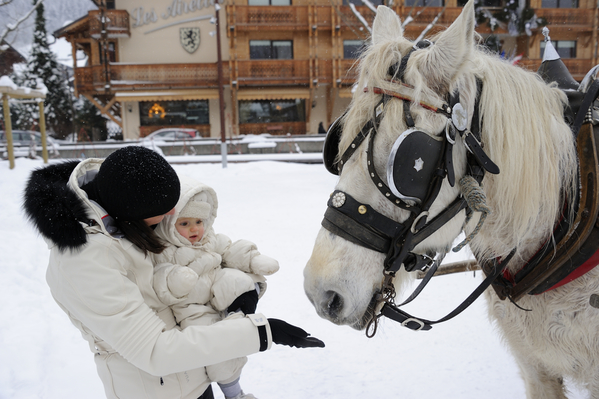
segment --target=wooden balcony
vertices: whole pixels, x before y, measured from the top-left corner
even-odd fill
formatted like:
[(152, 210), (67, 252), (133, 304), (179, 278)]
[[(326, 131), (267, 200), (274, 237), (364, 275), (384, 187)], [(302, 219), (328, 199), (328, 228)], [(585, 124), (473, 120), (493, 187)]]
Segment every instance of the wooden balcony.
[[(111, 89), (118, 90), (156, 90), (173, 89), (218, 88), (218, 76), (217, 63), (212, 64), (156, 64), (148, 65), (126, 64), (111, 64), (107, 69), (102, 65), (78, 68), (75, 71), (75, 84), (78, 92), (83, 93), (104, 92), (108, 73)], [(223, 75), (225, 84), (229, 84), (229, 70), (228, 63), (223, 63)]]
[(279, 7), (275, 6), (228, 6), (227, 11), (229, 27), (235, 29), (244, 31), (271, 30), (296, 30), (300, 29), (304, 30), (309, 28), (308, 6)]
[[(591, 59), (562, 59), (562, 60), (570, 72), (574, 79), (580, 82), (584, 77), (589, 70), (594, 66)], [(518, 65), (530, 70), (536, 72), (540, 66), (542, 61), (541, 59), (522, 59)]]
[(353, 59), (343, 59), (338, 61), (337, 80), (337, 86), (350, 86), (357, 82), (359, 77), (358, 72), (358, 65), (357, 60)]
[(534, 10), (538, 17), (542, 17), (546, 19), (548, 23), (547, 27), (550, 29), (550, 32), (575, 30), (579, 32), (582, 31), (592, 31), (593, 27), (594, 14), (595, 14), (593, 9), (552, 8), (539, 8)]
[[(104, 22), (107, 38), (131, 37), (130, 36), (129, 12), (125, 10), (104, 10)], [(102, 37), (102, 10), (92, 10), (88, 12), (89, 20), (89, 32), (92, 38), (97, 39)]]
[(235, 70), (235, 79), (239, 87), (246, 86), (269, 86), (292, 85), (310, 85), (310, 60), (248, 60), (246, 61), (235, 61), (233, 65)]

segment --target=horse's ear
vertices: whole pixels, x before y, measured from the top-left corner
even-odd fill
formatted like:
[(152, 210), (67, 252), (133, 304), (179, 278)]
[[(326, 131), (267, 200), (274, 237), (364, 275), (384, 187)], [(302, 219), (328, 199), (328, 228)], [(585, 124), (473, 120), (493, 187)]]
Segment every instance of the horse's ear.
[(377, 7), (377, 13), (373, 22), (372, 35), (372, 43), (375, 44), (385, 41), (397, 40), (399, 38), (403, 36), (403, 30), (399, 16), (389, 8), (381, 5)]
[(469, 0), (464, 7), (462, 12), (447, 30), (441, 33), (430, 50), (427, 55), (421, 68), (422, 73), (438, 87), (447, 89), (451, 82), (474, 48), (475, 26), (475, 21), (474, 0)]

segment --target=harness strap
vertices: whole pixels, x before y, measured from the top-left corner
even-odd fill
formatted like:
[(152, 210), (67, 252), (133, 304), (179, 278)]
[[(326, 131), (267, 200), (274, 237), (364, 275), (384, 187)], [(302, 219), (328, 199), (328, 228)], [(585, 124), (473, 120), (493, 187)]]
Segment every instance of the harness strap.
[(374, 210), (371, 206), (358, 202), (350, 195), (341, 191), (335, 190), (331, 196), (322, 222), (322, 226), (333, 233), (354, 243), (378, 252), (385, 253), (389, 251), (393, 237), (400, 235), (406, 230), (406, 226), (387, 217)]
[[(447, 321), (458, 315), (471, 305), (491, 284), (497, 276), (501, 274), (504, 268), (499, 262), (497, 262), (492, 273), (488, 274), (484, 281), (457, 307), (444, 317), (435, 321), (432, 321), (421, 318), (417, 318), (403, 311), (391, 303), (387, 302), (383, 305), (380, 314), (400, 323), (403, 326), (417, 331), (422, 330), (426, 331), (432, 329), (432, 325)], [(515, 249), (503, 260), (502, 264), (507, 265), (515, 253)]]

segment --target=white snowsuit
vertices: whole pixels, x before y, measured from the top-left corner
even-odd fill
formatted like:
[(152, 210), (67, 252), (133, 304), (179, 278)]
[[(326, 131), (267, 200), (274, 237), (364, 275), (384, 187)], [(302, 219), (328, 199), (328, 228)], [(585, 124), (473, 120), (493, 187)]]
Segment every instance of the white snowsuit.
[[(160, 300), (171, 308), (177, 322), (183, 329), (191, 325), (210, 325), (226, 318), (244, 317), (239, 312), (227, 316), (227, 309), (232, 302), (243, 293), (259, 288), (259, 296), (262, 296), (266, 288), (266, 281), (263, 275), (269, 275), (277, 271), (279, 266), (277, 261), (259, 253), (255, 244), (245, 240), (233, 242), (226, 235), (214, 233), (213, 224), (217, 215), (218, 203), (216, 194), (213, 189), (186, 176), (180, 176), (181, 194), (173, 215), (167, 215), (154, 231), (170, 244), (162, 253), (152, 255), (155, 267), (153, 286)], [(193, 245), (177, 231), (175, 225), (183, 209), (191, 203), (190, 208), (201, 208), (204, 227), (204, 234), (201, 240)], [(234, 381), (240, 376), (242, 367), (247, 361), (246, 356), (206, 367), (207, 375), (213, 382), (226, 383)]]

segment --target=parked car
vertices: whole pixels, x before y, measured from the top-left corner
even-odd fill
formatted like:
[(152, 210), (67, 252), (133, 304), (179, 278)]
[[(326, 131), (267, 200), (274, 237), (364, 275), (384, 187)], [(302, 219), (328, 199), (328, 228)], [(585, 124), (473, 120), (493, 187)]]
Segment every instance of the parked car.
[[(17, 130), (12, 130), (13, 146), (16, 147), (29, 147), (33, 142), (35, 145), (35, 147), (42, 147), (41, 133), (35, 131)], [(6, 135), (5, 131), (0, 131), (0, 145), (6, 146)], [(46, 136), (47, 141), (46, 141), (48, 148), (50, 148), (56, 145), (55, 141), (50, 137)]]
[(164, 128), (156, 131), (140, 139), (140, 140), (144, 141), (153, 140), (162, 140), (166, 141), (177, 140), (187, 140), (201, 136), (198, 131), (194, 129), (176, 128)]

